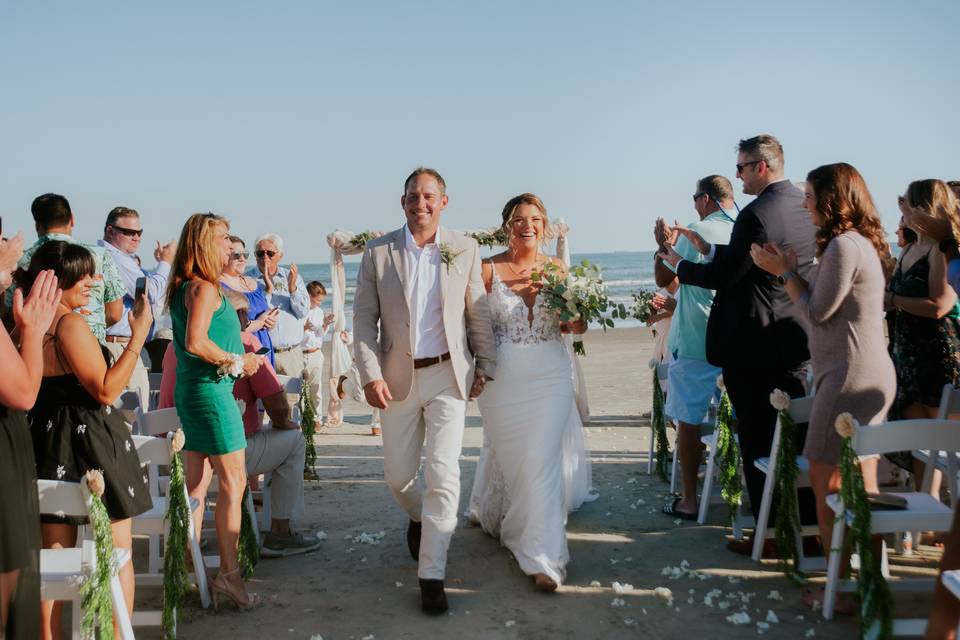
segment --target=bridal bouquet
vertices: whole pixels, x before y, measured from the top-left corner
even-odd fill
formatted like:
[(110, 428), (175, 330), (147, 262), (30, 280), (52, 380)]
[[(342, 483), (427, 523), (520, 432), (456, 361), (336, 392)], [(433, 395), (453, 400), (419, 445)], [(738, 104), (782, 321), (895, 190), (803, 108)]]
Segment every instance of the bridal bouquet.
[(640, 291), (642, 292), (632, 294), (633, 302), (632, 306), (626, 309), (627, 316), (620, 316), (624, 319), (631, 317), (641, 322), (646, 323), (650, 317), (654, 315), (657, 311), (652, 303), (655, 293), (651, 291)]
[[(531, 280), (541, 283), (541, 291), (548, 307), (558, 312), (561, 321), (567, 322), (581, 320), (588, 324), (592, 321), (598, 321), (604, 329), (614, 326), (613, 320), (603, 314), (612, 310), (615, 317), (625, 317), (626, 309), (621, 305), (616, 305), (609, 300), (600, 272), (600, 267), (584, 259), (579, 266), (572, 267), (565, 276), (561, 267), (547, 262), (542, 271), (531, 273)], [(582, 340), (576, 339), (573, 343), (575, 354), (586, 355)]]

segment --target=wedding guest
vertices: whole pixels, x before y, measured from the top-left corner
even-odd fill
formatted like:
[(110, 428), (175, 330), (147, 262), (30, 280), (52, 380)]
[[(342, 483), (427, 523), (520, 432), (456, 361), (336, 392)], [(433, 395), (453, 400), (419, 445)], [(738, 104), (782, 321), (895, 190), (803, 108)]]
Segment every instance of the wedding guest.
[(301, 345), (305, 365), (304, 372), (304, 382), (307, 386), (314, 407), (316, 418), (315, 428), (319, 430), (321, 426), (321, 415), (324, 410), (323, 397), (323, 389), (327, 382), (324, 376), (324, 358), (322, 350), (324, 336), (335, 319), (333, 314), (324, 312), (321, 306), (326, 294), (326, 288), (318, 281), (312, 281), (306, 286), (310, 301), (311, 308), (305, 319), (304, 326), (304, 336)]
[[(52, 240), (45, 243), (34, 252), (27, 270), (18, 270), (15, 283), (26, 292), (41, 285), (40, 274), (51, 269), (57, 276), (62, 294), (43, 346), (43, 377), (37, 399), (29, 414), (37, 474), (40, 479), (80, 482), (88, 470), (97, 469), (103, 472), (105, 487), (103, 498), (110, 519), (114, 547), (132, 552), (132, 518), (150, 509), (152, 504), (147, 480), (123, 417), (110, 406), (127, 386), (152, 322), (152, 313), (144, 295), (127, 315), (132, 337), (119, 358), (111, 366), (109, 352), (97, 341), (84, 317), (73, 312), (88, 305), (97, 265), (93, 256), (87, 248), (66, 241)], [(76, 542), (78, 526), (87, 520), (45, 514), (42, 518), (43, 548), (73, 548)], [(61, 603), (45, 600), (42, 605), (42, 638), (59, 637)], [(129, 562), (119, 569), (119, 576), (128, 610), (132, 615), (135, 587), (133, 563)]]
[[(797, 273), (806, 278), (812, 265), (815, 248), (815, 230), (803, 205), (803, 193), (784, 177), (784, 157), (782, 145), (774, 136), (763, 134), (739, 142), (736, 170), (745, 194), (758, 196), (738, 214), (728, 244), (708, 243), (695, 232), (681, 227), (674, 228), (708, 258), (702, 264), (684, 260), (671, 246), (664, 252), (667, 259), (676, 268), (681, 285), (693, 285), (716, 290), (706, 332), (706, 356), (709, 363), (722, 368), (725, 385), (738, 420), (739, 439), (746, 485), (754, 517), (759, 510), (765, 475), (753, 466), (755, 458), (769, 455), (777, 414), (770, 402), (770, 393), (778, 388), (794, 398), (805, 395), (806, 364), (809, 358), (806, 332), (782, 284), (769, 274), (754, 265), (750, 253), (750, 245), (771, 243), (794, 250), (798, 256)], [(728, 547), (737, 552), (749, 554), (753, 543), (746, 541), (731, 541)]]
[[(688, 284), (680, 285), (678, 294), (671, 306), (675, 307), (666, 349), (674, 358), (669, 370), (667, 402), (663, 411), (678, 422), (676, 449), (679, 458), (682, 481), (682, 496), (662, 508), (663, 513), (674, 518), (696, 520), (698, 513), (697, 489), (699, 468), (703, 453), (700, 426), (717, 391), (716, 381), (722, 370), (706, 361), (705, 343), (707, 324), (715, 291)], [(734, 200), (732, 183), (723, 176), (711, 175), (698, 180), (693, 196), (694, 208), (700, 220), (687, 226), (710, 244), (728, 243), (733, 225)], [(699, 264), (703, 257), (685, 237), (671, 238), (674, 250), (685, 259)], [(657, 267), (673, 274), (673, 266), (660, 261)], [(654, 297), (654, 304), (661, 307), (669, 304), (663, 297)], [(666, 224), (658, 219), (658, 226)]]
[[(807, 279), (797, 274), (797, 256), (793, 249), (784, 249), (772, 243), (752, 245), (751, 252), (755, 264), (784, 283), (788, 296), (810, 325), (810, 345), (814, 379), (814, 398), (803, 455), (809, 462), (809, 474), (816, 500), (821, 542), (830, 541), (835, 517), (825, 498), (840, 491), (839, 461), (842, 441), (834, 426), (838, 415), (847, 411), (862, 425), (883, 423), (896, 393), (896, 371), (886, 350), (882, 309), (886, 278), (893, 261), (880, 219), (866, 184), (859, 172), (847, 163), (820, 166), (808, 174), (803, 201), (817, 230), (815, 251), (819, 262)], [(859, 460), (867, 493), (878, 493), (877, 457)]]
[(941, 207), (935, 214), (929, 213), (922, 207), (911, 207), (904, 202), (899, 203), (905, 223), (909, 227), (938, 243), (938, 247), (948, 263), (947, 276), (948, 282), (955, 292), (960, 293), (960, 252), (958, 252), (957, 238), (960, 238), (960, 194), (957, 193), (960, 188), (960, 181), (954, 181), (948, 184), (958, 183), (957, 187), (950, 186), (955, 195), (954, 201), (958, 204), (958, 209), (952, 212)]
[[(470, 517), (511, 551), (523, 572), (532, 577), (536, 590), (554, 592), (565, 578), (569, 556), (565, 528), (568, 511), (576, 510), (590, 494), (589, 460), (580, 434), (579, 449), (571, 445), (583, 429), (574, 400), (571, 363), (562, 332), (585, 333), (587, 326), (582, 320), (562, 323), (558, 313), (549, 309), (533, 276), (551, 264), (565, 271), (566, 264), (541, 252), (548, 223), (546, 208), (540, 198), (527, 192), (508, 201), (502, 211), (502, 226), (508, 237), (508, 250), (482, 262), (482, 270), (497, 348), (498, 378), (489, 380), (478, 402), (484, 424), (484, 441), (489, 448), (479, 463), (470, 503)], [(578, 467), (585, 472), (578, 478), (566, 476)]]
[(278, 373), (294, 377), (303, 377), (304, 361), (301, 345), (303, 338), (303, 325), (310, 308), (308, 295), (303, 280), (299, 275), (297, 265), (293, 263), (288, 269), (279, 265), (284, 255), (282, 238), (276, 234), (266, 233), (257, 238), (255, 245), (255, 256), (266, 297), (271, 305), (279, 309), (275, 324), (270, 330), (274, 354), (274, 364)]
[[(174, 241), (162, 246), (158, 242), (154, 254), (158, 264), (155, 270), (149, 272), (144, 270), (137, 259), (137, 251), (140, 247), (143, 230), (138, 211), (125, 207), (115, 207), (109, 213), (106, 220), (103, 239), (96, 244), (105, 249), (116, 265), (125, 289), (125, 294), (122, 299), (124, 311), (128, 312), (133, 307), (137, 280), (144, 277), (146, 284), (146, 294), (153, 309), (164, 298), (172, 260), (176, 249)], [(131, 337), (131, 329), (123, 313), (118, 321), (107, 329), (106, 346), (114, 359), (118, 358)], [(140, 398), (140, 406), (146, 411), (149, 407), (149, 379), (146, 368), (141, 360), (136, 365), (130, 381), (129, 389), (137, 392)]]
[(175, 391), (175, 404), (186, 438), (186, 479), (189, 494), (202, 503), (206, 488), (202, 483), (210, 467), (219, 477), (219, 492), (215, 514), (220, 561), (219, 574), (210, 582), (216, 606), (218, 595), (228, 597), (239, 609), (251, 609), (263, 601), (257, 594), (247, 592), (239, 572), (237, 549), (241, 524), (241, 502), (247, 482), (244, 451), (246, 446), (241, 416), (232, 394), (233, 378), (252, 375), (260, 366), (263, 357), (253, 354), (244, 354), (237, 315), (220, 292), (219, 279), (232, 251), (227, 220), (212, 213), (191, 215), (183, 227), (168, 286), (167, 303), (173, 324), (174, 346), (178, 363)]
[[(937, 242), (917, 228), (918, 239), (901, 253), (885, 298), (887, 308), (896, 310), (896, 324), (891, 338), (893, 358), (897, 373), (897, 393), (892, 412), (897, 418), (936, 418), (943, 386), (948, 383), (955, 386), (960, 382), (960, 306), (957, 295), (947, 280), (947, 261)], [(925, 215), (949, 221), (957, 210), (957, 201), (949, 187), (939, 179), (913, 181), (899, 201), (905, 220), (910, 220), (917, 208)], [(940, 472), (935, 471), (931, 494), (939, 497)], [(914, 460), (914, 478), (923, 478), (923, 463)]]
[[(87, 248), (94, 258), (95, 274), (91, 287), (89, 303), (77, 311), (85, 318), (93, 334), (102, 344), (106, 344), (106, 330), (121, 319), (123, 312), (123, 297), (125, 293), (122, 279), (114, 261), (101, 246), (77, 243)], [(28, 269), (33, 253), (46, 242), (53, 241), (75, 242), (72, 237), (75, 219), (67, 199), (61, 195), (50, 193), (36, 197), (30, 207), (38, 237), (37, 241), (25, 250), (18, 264), (19, 269)], [(13, 289), (9, 287), (6, 298), (8, 308), (12, 299)]]
[(263, 287), (257, 280), (245, 274), (249, 254), (242, 239), (237, 236), (230, 236), (231, 246), (230, 258), (221, 275), (221, 285), (230, 290), (242, 292), (248, 299), (249, 303), (248, 317), (250, 321), (245, 330), (254, 334), (262, 346), (269, 350), (266, 356), (272, 366), (275, 362), (270, 330), (275, 327), (280, 311), (275, 308), (271, 308)]
[[(302, 518), (304, 511), (304, 465), (306, 446), (300, 426), (290, 420), (290, 409), (284, 388), (269, 362), (265, 360), (253, 375), (237, 379), (233, 386), (233, 397), (242, 403), (242, 417), (246, 439), (245, 466), (248, 478), (270, 472), (271, 512), (271, 529), (262, 540), (260, 553), (264, 558), (282, 557), (304, 553), (318, 549), (321, 543), (315, 536), (309, 538), (291, 529), (290, 520)], [(169, 348), (164, 358), (164, 372), (160, 393), (160, 408), (174, 406), (177, 359), (175, 349)], [(237, 315), (242, 328), (247, 322), (248, 298), (241, 293), (224, 289), (225, 295)], [(262, 347), (254, 334), (244, 331), (241, 336), (246, 353), (254, 353)], [(212, 478), (211, 469), (205, 469), (204, 476), (196, 491), (205, 495)], [(193, 514), (199, 536), (202, 523), (202, 506)], [(270, 420), (270, 426), (265, 428), (258, 406), (258, 399)]]
[[(57, 277), (51, 269), (39, 273), (29, 295), (24, 299), (22, 289), (14, 292), (12, 312), (19, 339), (19, 348), (4, 328), (0, 326), (0, 376), (4, 381), (0, 388), (0, 484), (4, 489), (4, 497), (0, 504), (0, 636), (15, 640), (39, 638), (40, 634), (40, 587), (39, 564), (41, 540), (39, 507), (37, 499), (35, 457), (25, 412), (33, 406), (40, 387), (43, 371), (42, 339), (50, 325), (60, 301)], [(13, 283), (13, 271), (23, 251), (23, 236), (19, 234), (10, 240), (0, 238), (0, 289), (5, 289)]]
[[(897, 244), (901, 254), (910, 245), (917, 240), (917, 236), (916, 232), (906, 226), (902, 216), (896, 231)], [(897, 310), (891, 308), (886, 310), (887, 335), (891, 339), (895, 330)], [(887, 347), (892, 356), (893, 346), (892, 341), (888, 340)]]

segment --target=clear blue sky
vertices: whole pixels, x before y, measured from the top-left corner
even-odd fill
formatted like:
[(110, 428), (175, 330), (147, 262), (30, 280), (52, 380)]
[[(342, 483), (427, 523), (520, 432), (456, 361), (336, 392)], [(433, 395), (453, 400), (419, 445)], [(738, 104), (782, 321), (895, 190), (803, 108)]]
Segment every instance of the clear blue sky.
[(574, 252), (652, 249), (650, 228), (658, 215), (690, 221), (694, 181), (707, 173), (734, 174), (736, 140), (762, 132), (777, 134), (785, 146), (787, 174), (797, 181), (818, 164), (848, 160), (864, 173), (891, 233), (898, 219), (895, 198), (913, 178), (960, 178), (959, 2), (803, 2), (779, 3), (609, 2), (33, 2), (9, 0), (0, 4), (0, 208), (5, 234), (20, 228), (34, 240), (29, 204), (40, 192), (55, 191), (71, 199), (81, 240), (97, 239), (107, 211), (116, 204), (134, 207), (143, 214), (147, 242), (175, 237), (189, 212), (210, 210), (230, 216), (235, 231), (249, 240), (267, 229), (287, 238), (287, 258), (305, 263), (328, 260), (325, 234), (334, 229), (391, 229), (400, 226), (402, 179), (417, 164), (433, 165), (447, 178), (450, 203), (443, 220), (450, 228), (497, 225), (504, 201), (523, 190), (540, 194), (552, 216), (569, 220)]

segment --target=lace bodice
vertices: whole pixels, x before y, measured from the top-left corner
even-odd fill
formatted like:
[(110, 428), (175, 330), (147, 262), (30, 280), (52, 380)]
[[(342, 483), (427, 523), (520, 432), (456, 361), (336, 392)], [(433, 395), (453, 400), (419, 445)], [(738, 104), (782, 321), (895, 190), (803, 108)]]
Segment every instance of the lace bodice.
[(541, 294), (537, 294), (532, 310), (532, 323), (530, 319), (530, 310), (521, 296), (510, 289), (499, 277), (493, 268), (491, 291), (488, 295), (489, 306), (493, 324), (493, 329), (497, 346), (508, 343), (518, 345), (534, 345), (549, 341), (561, 339), (561, 335), (558, 314), (547, 307)]

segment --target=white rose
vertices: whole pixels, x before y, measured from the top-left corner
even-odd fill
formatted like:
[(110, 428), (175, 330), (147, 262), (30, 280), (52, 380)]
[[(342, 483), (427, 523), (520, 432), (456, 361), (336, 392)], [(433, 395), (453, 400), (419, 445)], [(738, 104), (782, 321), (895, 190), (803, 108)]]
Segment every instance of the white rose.
[(721, 392), (725, 391), (725, 386), (722, 374), (717, 377), (716, 384), (717, 388), (721, 390)]
[(844, 438), (849, 438), (854, 435), (857, 422), (850, 413), (845, 412), (838, 415), (835, 422), (835, 428), (839, 435)]
[(790, 397), (786, 393), (779, 389), (775, 389), (770, 396), (770, 402), (773, 407), (779, 411), (788, 411), (790, 404)]
[(91, 494), (98, 497), (103, 495), (105, 488), (105, 483), (102, 471), (95, 469), (90, 469), (85, 474), (85, 480), (88, 488)]
[(171, 452), (176, 453), (182, 450), (185, 444), (185, 435), (182, 429), (177, 429), (171, 441)]

